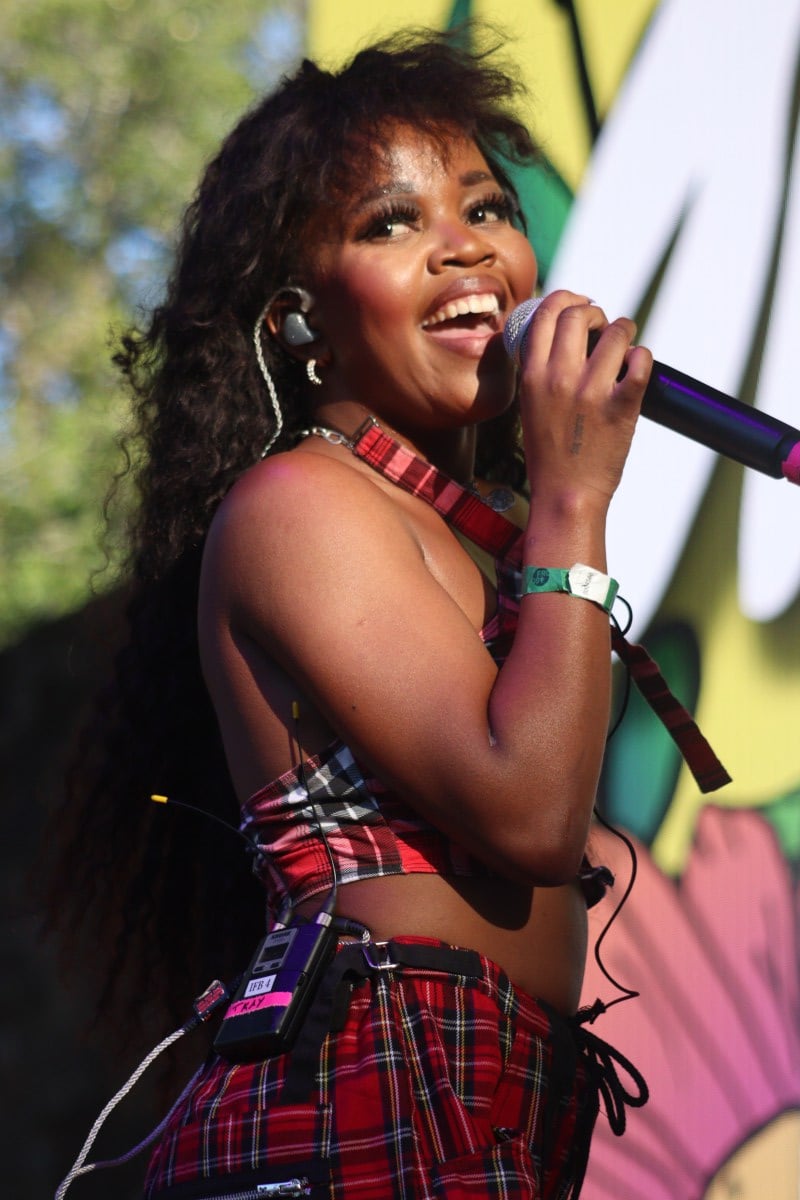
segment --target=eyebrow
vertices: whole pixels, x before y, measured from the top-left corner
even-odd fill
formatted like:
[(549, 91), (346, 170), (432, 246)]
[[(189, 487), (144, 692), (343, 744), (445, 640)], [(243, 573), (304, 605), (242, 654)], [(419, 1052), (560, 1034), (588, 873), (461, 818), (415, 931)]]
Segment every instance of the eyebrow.
[(462, 175), (459, 180), (460, 184), (465, 187), (468, 187), (481, 182), (496, 182), (494, 175), (489, 172), (482, 170), (473, 170)]
[[(414, 195), (419, 190), (413, 182), (399, 179), (393, 179), (382, 185), (366, 192), (355, 200), (352, 211), (356, 214), (373, 202), (390, 196), (403, 195)], [(461, 187), (469, 187), (482, 182), (496, 182), (495, 178), (491, 173), (480, 169), (467, 172), (460, 176), (458, 181)]]

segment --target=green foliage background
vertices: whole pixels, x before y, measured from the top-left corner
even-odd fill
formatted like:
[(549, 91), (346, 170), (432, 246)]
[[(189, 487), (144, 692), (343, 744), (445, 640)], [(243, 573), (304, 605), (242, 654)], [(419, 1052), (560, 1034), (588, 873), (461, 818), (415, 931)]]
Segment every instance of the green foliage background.
[(0, 7), (0, 646), (14, 640), (36, 621), (68, 612), (86, 601), (95, 571), (100, 588), (114, 582), (100, 547), (103, 495), (120, 460), (116, 437), (124, 421), (125, 401), (109, 359), (114, 334), (133, 320), (138, 306), (157, 302), (176, 226), (204, 163), (236, 118), (300, 54), (305, 12), (302, 2), (189, 0), (26, 0)]

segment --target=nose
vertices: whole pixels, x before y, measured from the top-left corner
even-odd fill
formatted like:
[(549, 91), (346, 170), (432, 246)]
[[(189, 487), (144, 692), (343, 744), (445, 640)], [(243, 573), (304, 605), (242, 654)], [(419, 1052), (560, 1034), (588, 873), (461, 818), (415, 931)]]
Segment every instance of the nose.
[(437, 271), (449, 266), (473, 266), (479, 263), (494, 261), (496, 254), (493, 244), (482, 232), (480, 226), (467, 224), (459, 220), (448, 220), (440, 223), (435, 230), (435, 235), (430, 257), (432, 270)]

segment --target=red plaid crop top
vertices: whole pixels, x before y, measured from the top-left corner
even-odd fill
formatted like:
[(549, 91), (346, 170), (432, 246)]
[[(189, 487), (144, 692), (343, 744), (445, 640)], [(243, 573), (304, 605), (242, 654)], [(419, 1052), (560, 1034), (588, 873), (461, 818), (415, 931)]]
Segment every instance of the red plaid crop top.
[[(321, 825), (336, 869), (336, 882), (341, 885), (361, 879), (418, 873), (433, 873), (449, 876), (491, 877), (493, 872), (420, 816), (410, 805), (365, 771), (345, 744), (338, 740), (256, 792), (243, 805), (241, 829), (258, 844), (257, 871), (266, 888), (271, 909), (278, 911), (288, 899), (293, 905), (333, 887), (331, 863), (319, 830)], [(511, 645), (518, 617), (523, 532), (478, 497), (411, 453), (369, 421), (349, 444), (353, 452), (398, 486), (426, 500), (458, 531), (494, 557), (497, 577), (497, 609), (480, 634), (497, 665), (501, 665)], [(682, 747), (685, 733), (712, 753), (692, 721), (665, 687), (651, 701), (661, 701), (660, 715)], [(585, 858), (579, 876), (588, 905), (596, 903), (614, 879), (607, 867), (592, 867)], [(625, 658), (637, 683), (638, 655), (631, 661), (631, 652), (641, 652), (645, 682), (652, 692), (663, 680), (646, 652), (623, 641), (613, 647)], [(706, 758), (699, 764), (686, 755), (692, 769), (705, 770), (709, 782), (713, 773)]]

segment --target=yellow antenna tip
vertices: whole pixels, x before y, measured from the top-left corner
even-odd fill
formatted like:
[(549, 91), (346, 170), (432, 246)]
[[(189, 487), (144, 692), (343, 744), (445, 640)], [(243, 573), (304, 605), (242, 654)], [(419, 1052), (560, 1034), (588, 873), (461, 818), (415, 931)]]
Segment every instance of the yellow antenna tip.
[(162, 804), (168, 804), (168, 798), (166, 795), (152, 794), (150, 797), (151, 801)]

